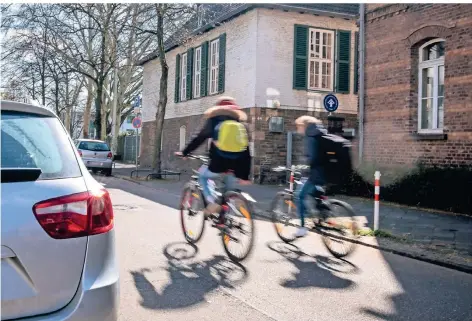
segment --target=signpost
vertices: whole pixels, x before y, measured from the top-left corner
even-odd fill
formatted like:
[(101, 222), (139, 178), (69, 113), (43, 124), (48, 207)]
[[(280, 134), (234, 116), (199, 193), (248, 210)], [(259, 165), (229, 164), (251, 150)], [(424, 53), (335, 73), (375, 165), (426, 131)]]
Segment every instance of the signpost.
[(334, 94), (329, 94), (325, 96), (323, 101), (324, 107), (329, 113), (333, 112), (337, 110), (339, 106), (339, 102), (337, 98)]
[(139, 117), (135, 117), (134, 119), (133, 117), (132, 124), (133, 126), (136, 130), (136, 160), (135, 158), (136, 166), (136, 174), (138, 178), (138, 148), (139, 128), (141, 128), (142, 123), (142, 119)]

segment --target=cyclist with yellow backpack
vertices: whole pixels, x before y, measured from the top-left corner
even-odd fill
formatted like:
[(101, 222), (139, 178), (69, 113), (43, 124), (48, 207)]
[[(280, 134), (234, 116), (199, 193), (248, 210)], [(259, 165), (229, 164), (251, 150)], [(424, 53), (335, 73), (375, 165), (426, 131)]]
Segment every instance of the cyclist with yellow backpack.
[(243, 122), (247, 121), (247, 116), (236, 103), (234, 99), (230, 97), (223, 97), (217, 100), (216, 106), (209, 108), (204, 114), (206, 122), (200, 132), (191, 141), (182, 152), (177, 152), (176, 155), (185, 157), (204, 143), (206, 139), (212, 139), (209, 154), (210, 161), (207, 168), (205, 165), (200, 168), (200, 183), (203, 189), (203, 193), (208, 203), (205, 214), (207, 216), (213, 213), (220, 213), (221, 207), (216, 201), (209, 188), (208, 179), (213, 179), (223, 174), (231, 173), (233, 175), (225, 175), (224, 180), (227, 190), (232, 190), (239, 179), (241, 184), (249, 184), (249, 177), (251, 165), (251, 158), (249, 149), (247, 129)]

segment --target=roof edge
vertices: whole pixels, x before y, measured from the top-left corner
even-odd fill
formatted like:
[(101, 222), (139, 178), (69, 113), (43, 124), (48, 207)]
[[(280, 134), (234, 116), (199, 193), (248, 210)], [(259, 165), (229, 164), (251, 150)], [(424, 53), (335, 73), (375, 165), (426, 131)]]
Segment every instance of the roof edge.
[[(208, 31), (217, 27), (217, 23), (218, 24), (236, 17), (240, 14), (255, 8), (255, 5), (251, 4), (244, 4), (237, 8), (220, 16), (213, 21), (191, 32), (191, 35), (197, 35)], [(154, 52), (149, 55), (141, 60), (137, 64), (138, 66), (142, 66), (148, 62), (157, 58), (158, 58), (158, 52)], [(171, 51), (173, 49), (181, 45), (177, 43), (174, 43), (165, 48), (165, 52)]]
[[(250, 10), (258, 8), (263, 8), (276, 9), (284, 11), (300, 12), (319, 15), (336, 17), (350, 20), (357, 17), (359, 14), (353, 14), (334, 12), (316, 9), (313, 9), (286, 4), (244, 4), (237, 8), (220, 16), (213, 21), (191, 32), (191, 35), (196, 35), (204, 33), (217, 27), (221, 23), (232, 19)], [(158, 58), (157, 52), (154, 52), (136, 63), (137, 66), (143, 66), (150, 61)], [(168, 52), (180, 46), (178, 43), (174, 43), (165, 48), (165, 52)]]
[(288, 4), (275, 4), (266, 3), (262, 4), (258, 4), (255, 6), (262, 8), (272, 8), (287, 11), (301, 12), (326, 16), (331, 16), (339, 18), (350, 19), (357, 17), (358, 14), (354, 14), (335, 12), (324, 10), (307, 8), (305, 7), (299, 7), (294, 5)]

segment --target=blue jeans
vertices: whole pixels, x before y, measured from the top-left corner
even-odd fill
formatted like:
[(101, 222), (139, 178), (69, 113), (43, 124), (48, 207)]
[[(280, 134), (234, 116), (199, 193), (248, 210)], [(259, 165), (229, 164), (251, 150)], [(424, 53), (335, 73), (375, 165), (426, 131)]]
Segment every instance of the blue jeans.
[(306, 181), (301, 188), (297, 190), (298, 197), (297, 204), (298, 214), (300, 218), (301, 222), (301, 226), (304, 227), (305, 225), (305, 210), (306, 212), (305, 199), (308, 194), (309, 195), (313, 194), (316, 190), (317, 189), (315, 184), (311, 183), (310, 181)]
[(199, 182), (203, 190), (203, 194), (205, 198), (208, 203), (215, 203), (216, 199), (216, 195), (213, 195), (215, 191), (210, 189), (209, 183), (209, 179), (215, 180), (222, 177), (223, 183), (225, 184), (226, 190), (235, 190), (237, 182), (237, 178), (231, 174), (221, 173), (214, 173), (210, 171), (207, 166), (203, 165), (199, 170)]

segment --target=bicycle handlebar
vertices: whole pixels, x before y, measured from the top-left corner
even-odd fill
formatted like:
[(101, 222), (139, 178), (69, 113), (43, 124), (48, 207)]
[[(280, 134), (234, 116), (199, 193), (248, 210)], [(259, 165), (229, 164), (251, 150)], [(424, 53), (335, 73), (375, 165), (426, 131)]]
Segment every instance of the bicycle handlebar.
[(183, 155), (179, 157), (185, 158), (184, 157), (192, 159), (201, 160), (203, 162), (207, 162), (209, 161), (209, 157), (201, 155), (187, 154), (189, 155), (183, 156)]
[[(283, 166), (279, 166), (271, 169), (273, 170), (271, 171), (278, 172), (284, 172), (282, 171), (291, 172), (292, 170), (292, 168), (287, 167)], [(300, 171), (304, 170), (309, 169), (309, 166), (307, 165), (295, 165), (294, 164), (293, 169), (297, 174)]]

